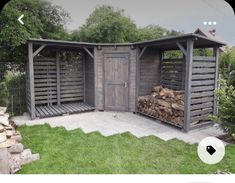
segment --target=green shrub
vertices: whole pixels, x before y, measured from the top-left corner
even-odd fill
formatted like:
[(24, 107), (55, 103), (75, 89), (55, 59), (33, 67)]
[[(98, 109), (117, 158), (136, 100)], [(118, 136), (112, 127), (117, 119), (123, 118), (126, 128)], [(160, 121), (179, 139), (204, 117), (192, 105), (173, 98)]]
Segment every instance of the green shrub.
[(217, 116), (213, 116), (212, 119), (219, 123), (224, 132), (225, 132), (232, 136), (235, 140), (234, 136), (235, 138), (235, 89), (232, 85), (228, 85), (227, 82), (228, 81), (222, 80), (220, 82), (220, 88), (216, 90), (216, 94), (219, 106)]

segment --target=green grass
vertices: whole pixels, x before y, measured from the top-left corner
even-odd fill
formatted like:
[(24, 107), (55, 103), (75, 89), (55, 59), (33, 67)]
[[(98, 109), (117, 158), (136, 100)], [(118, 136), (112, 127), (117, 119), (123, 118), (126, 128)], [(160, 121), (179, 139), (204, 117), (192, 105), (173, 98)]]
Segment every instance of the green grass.
[(29, 148), (35, 153), (40, 153), (41, 160), (24, 166), (19, 173), (70, 173), (68, 174), (79, 173), (136, 173), (179, 174), (198, 173), (202, 174), (207, 173), (213, 173), (219, 170), (226, 170), (235, 173), (235, 145), (230, 145), (226, 146), (226, 154), (223, 160), (216, 165), (207, 165), (201, 162), (197, 155), (197, 144), (191, 145), (178, 140), (164, 141), (156, 137), (152, 136), (137, 138), (129, 133), (125, 133), (108, 137), (103, 136), (97, 132), (86, 134), (81, 130), (79, 129), (71, 131), (67, 131), (63, 128), (52, 128), (48, 125), (38, 125), (36, 126), (21, 126), (19, 129), (23, 137), (22, 143), (28, 148)]

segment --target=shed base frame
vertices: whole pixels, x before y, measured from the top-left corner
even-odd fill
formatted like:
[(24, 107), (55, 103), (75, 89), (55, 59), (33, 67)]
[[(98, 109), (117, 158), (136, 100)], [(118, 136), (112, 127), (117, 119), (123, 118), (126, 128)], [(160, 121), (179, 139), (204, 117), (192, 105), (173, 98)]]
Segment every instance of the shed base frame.
[(71, 114), (85, 112), (93, 111), (94, 109), (95, 108), (85, 103), (80, 102), (82, 103), (76, 102), (78, 103), (70, 103), (58, 105), (44, 106), (37, 106), (36, 109), (36, 117), (39, 118), (51, 117), (55, 116), (59, 116), (67, 114)]

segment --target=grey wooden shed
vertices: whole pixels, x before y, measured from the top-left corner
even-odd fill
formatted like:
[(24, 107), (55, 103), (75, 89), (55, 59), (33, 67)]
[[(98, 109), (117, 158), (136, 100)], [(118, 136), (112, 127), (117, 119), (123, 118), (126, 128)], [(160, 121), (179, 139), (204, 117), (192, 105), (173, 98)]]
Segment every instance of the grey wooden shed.
[[(153, 86), (161, 85), (168, 88), (176, 90), (181, 90), (185, 92), (185, 101), (184, 120), (182, 128), (187, 132), (192, 128), (209, 123), (208, 114), (215, 114), (217, 110), (213, 90), (217, 88), (218, 68), (219, 47), (225, 45), (225, 43), (196, 34), (185, 34), (178, 36), (166, 37), (155, 40), (133, 43), (123, 43), (103, 44), (37, 39), (28, 40), (27, 93), (27, 107), (32, 119), (43, 117), (49, 117), (59, 115), (97, 110), (129, 111), (138, 113), (136, 105), (138, 96), (146, 95), (150, 93)], [(214, 49), (213, 56), (208, 57), (204, 56), (194, 56), (193, 50), (198, 48), (210, 48)], [(180, 50), (183, 54), (182, 58), (175, 58), (168, 59), (164, 57), (164, 53), (170, 50)], [(68, 51), (79, 55), (68, 61), (63, 60), (62, 53)], [(41, 52), (49, 49), (53, 54), (46, 58)], [(163, 67), (167, 66), (167, 70)]]

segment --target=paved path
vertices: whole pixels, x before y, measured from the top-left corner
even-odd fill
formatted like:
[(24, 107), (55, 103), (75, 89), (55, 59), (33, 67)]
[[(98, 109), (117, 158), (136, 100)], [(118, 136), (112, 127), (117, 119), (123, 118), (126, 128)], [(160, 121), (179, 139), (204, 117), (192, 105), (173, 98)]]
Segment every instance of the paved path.
[(22, 124), (30, 125), (43, 124), (48, 123), (51, 127), (55, 127), (62, 126), (69, 130), (80, 128), (86, 133), (89, 133), (95, 131), (99, 131), (102, 135), (107, 136), (125, 132), (129, 132), (138, 137), (142, 137), (152, 135), (156, 136), (166, 141), (176, 138), (192, 144), (193, 143), (197, 143), (204, 138), (208, 136), (217, 136), (223, 133), (215, 126), (211, 127), (206, 127), (203, 129), (199, 129), (193, 130), (188, 133), (185, 133), (178, 129), (170, 126), (150, 119), (145, 117), (128, 112), (90, 112), (58, 117), (30, 120), (29, 116), (27, 115), (15, 117), (13, 119), (17, 125), (24, 125)]

